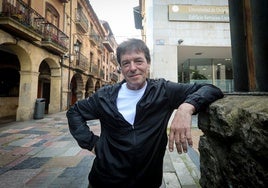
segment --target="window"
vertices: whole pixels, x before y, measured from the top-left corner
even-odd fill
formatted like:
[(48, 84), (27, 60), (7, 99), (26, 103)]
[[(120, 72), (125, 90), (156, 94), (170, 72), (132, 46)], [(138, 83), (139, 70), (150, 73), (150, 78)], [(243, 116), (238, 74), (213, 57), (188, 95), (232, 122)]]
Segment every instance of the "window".
[(59, 13), (57, 11), (51, 4), (47, 3), (46, 4), (46, 20), (56, 26), (59, 27)]

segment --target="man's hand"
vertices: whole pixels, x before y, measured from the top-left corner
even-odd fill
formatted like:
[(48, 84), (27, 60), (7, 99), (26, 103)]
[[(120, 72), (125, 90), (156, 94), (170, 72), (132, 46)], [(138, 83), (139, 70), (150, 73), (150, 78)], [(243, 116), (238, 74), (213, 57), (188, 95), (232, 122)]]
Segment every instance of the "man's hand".
[(94, 155), (96, 155), (95, 150), (95, 146), (94, 146), (91, 151)]
[(174, 141), (179, 154), (183, 153), (182, 152), (182, 151), (186, 153), (187, 151), (187, 144), (192, 147), (193, 144), (191, 135), (191, 131), (192, 115), (195, 111), (195, 107), (192, 105), (188, 103), (184, 103), (179, 106), (171, 123), (169, 137), (169, 150), (172, 151), (174, 150)]

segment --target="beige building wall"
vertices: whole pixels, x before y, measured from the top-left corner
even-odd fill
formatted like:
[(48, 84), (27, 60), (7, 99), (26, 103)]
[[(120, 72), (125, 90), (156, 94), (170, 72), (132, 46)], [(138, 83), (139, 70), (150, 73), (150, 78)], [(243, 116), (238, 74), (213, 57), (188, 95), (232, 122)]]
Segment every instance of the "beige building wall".
[[(15, 117), (17, 121), (21, 121), (35, 118), (36, 112), (36, 104), (37, 98), (46, 98), (45, 114), (53, 113), (66, 110), (79, 99), (85, 98), (104, 85), (113, 83), (119, 81), (118, 79), (113, 80), (110, 72), (117, 69), (117, 65), (112, 56), (117, 45), (108, 23), (104, 26), (95, 13), (88, 0), (75, 0), (71, 1), (63, 0), (45, 0), (31, 1), (31, 4), (26, 6), (17, 0), (13, 1), (0, 0), (0, 14), (0, 23), (1, 27), (0, 32), (0, 72), (10, 71), (14, 76), (8, 75), (0, 77), (2, 85), (0, 83), (0, 118), (11, 117)], [(9, 77), (11, 78), (15, 76), (19, 77), (17, 82), (13, 81), (14, 88), (7, 88)], [(78, 51), (74, 46), (78, 44)], [(23, 1), (27, 4), (29, 1)]]

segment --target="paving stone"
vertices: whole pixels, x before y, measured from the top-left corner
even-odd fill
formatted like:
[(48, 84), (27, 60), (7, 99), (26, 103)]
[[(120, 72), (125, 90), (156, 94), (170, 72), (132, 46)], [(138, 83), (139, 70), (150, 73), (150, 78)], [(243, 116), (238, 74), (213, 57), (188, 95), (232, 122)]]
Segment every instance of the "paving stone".
[(38, 143), (37, 141), (36, 143), (31, 146), (34, 147), (39, 147), (43, 145), (43, 144), (47, 142), (47, 140), (41, 139), (40, 138)]
[(20, 134), (31, 134), (42, 135), (50, 133), (47, 131), (38, 130), (34, 129), (29, 129), (31, 130), (26, 130), (20, 131)]
[(14, 146), (23, 146), (23, 145), (28, 143), (32, 141), (32, 139), (26, 138), (22, 138), (24, 139), (20, 139), (9, 143), (9, 145)]
[(167, 150), (166, 153), (164, 157), (164, 161), (163, 170), (165, 172), (175, 172), (175, 170), (170, 157), (171, 156), (167, 155)]
[[(199, 177), (197, 180), (195, 176), (194, 178), (191, 173), (192, 169), (190, 168), (189, 167), (188, 163), (193, 163), (187, 154), (182, 154), (175, 156), (177, 155), (173, 152), (171, 153), (170, 151), (170, 156), (171, 156), (174, 167), (176, 171), (176, 173), (179, 179), (180, 183), (182, 187), (186, 186), (190, 186), (199, 187), (198, 181)], [(194, 174), (196, 177), (195, 171)], [(194, 167), (192, 166), (191, 166), (192, 168)]]
[(55, 157), (50, 159), (50, 160), (42, 167), (46, 169), (53, 168), (61, 168), (74, 167), (78, 165), (84, 157), (82, 156), (78, 156), (80, 157)]
[(196, 152), (196, 150), (191, 147), (189, 147), (188, 150), (188, 155), (192, 161), (199, 170), (200, 172), (200, 156), (198, 152)]
[(10, 135), (12, 135), (12, 133), (0, 133), (0, 139), (4, 137), (6, 137)]
[(36, 154), (36, 157), (55, 157), (59, 156), (63, 153), (67, 151), (68, 148), (60, 147), (46, 147), (45, 149)]
[(29, 158), (23, 161), (17, 165), (12, 168), (12, 170), (30, 169), (37, 169), (42, 167), (40, 166), (43, 166), (46, 162), (50, 160), (50, 158), (48, 157), (42, 157), (44, 158), (36, 157), (32, 157), (34, 158)]
[(35, 176), (40, 172), (40, 169), (25, 169), (23, 170), (11, 170), (1, 175), (0, 176), (0, 187), (5, 188), (15, 188), (24, 187), (25, 183), (31, 179)]
[(70, 147), (67, 151), (60, 155), (63, 156), (76, 156), (81, 150), (81, 148), (77, 147)]
[[(53, 168), (49, 169), (45, 169), (43, 170), (34, 177), (27, 182), (26, 185), (27, 188), (48, 188), (49, 186), (57, 177), (59, 175), (63, 172), (64, 169), (62, 168)], [(57, 188), (61, 187), (58, 184)]]
[(93, 161), (95, 157), (95, 155), (88, 155), (84, 157), (83, 158), (77, 166), (80, 167), (87, 167), (91, 168)]
[[(2, 188), (2, 180), (4, 188), (9, 187), (13, 188), (21, 187), (44, 188), (57, 188), (61, 187), (76, 188), (86, 188), (88, 184), (87, 176), (92, 165), (95, 155), (89, 151), (80, 148), (75, 140), (71, 135), (69, 131), (65, 112), (55, 114), (47, 115), (43, 120), (32, 120), (24, 122), (14, 122), (6, 127), (0, 127), (0, 187)], [(189, 150), (189, 156), (186, 154), (180, 155), (176, 152), (170, 153), (167, 149), (164, 160), (164, 166), (163, 183), (160, 188), (197, 187), (200, 185), (195, 182), (200, 176), (199, 168), (196, 168), (199, 157), (198, 152), (195, 152), (196, 144), (195, 144), (193, 152), (194, 159), (191, 155), (192, 150)], [(96, 121), (90, 125), (90, 130), (93, 131), (96, 135), (100, 135), (100, 127)], [(192, 136), (195, 136), (194, 143), (198, 138), (199, 132), (195, 129)], [(13, 180), (17, 178), (15, 183)]]
[(30, 152), (33, 148), (29, 147), (15, 147), (17, 148), (13, 149), (11, 153), (14, 155), (16, 155), (21, 156), (26, 154)]
[(7, 145), (11, 142), (25, 137), (25, 135), (23, 134), (12, 134), (10, 135), (6, 136), (8, 137), (4, 137), (0, 138), (0, 145), (3, 146)]
[(11, 163), (11, 162), (16, 160), (17, 159), (21, 157), (22, 156), (12, 155), (11, 151), (10, 153), (7, 153), (3, 155), (0, 155), (0, 167), (4, 167)]
[(18, 155), (16, 159), (10, 163), (5, 166), (11, 168), (19, 164), (28, 158), (30, 157), (25, 155), (22, 156)]
[(171, 173), (173, 172), (165, 172), (163, 175), (165, 186), (167, 188), (181, 188), (180, 183), (178, 180), (178, 179), (175, 172)]
[(45, 149), (45, 146), (41, 145), (43, 146), (37, 147), (32, 147), (32, 150), (25, 155), (32, 156), (37, 155), (37, 154)]
[[(3, 167), (0, 167), (0, 175), (5, 173), (11, 169), (6, 167), (1, 168)], [(1, 185), (1, 181), (0, 184)], [(0, 186), (0, 187), (1, 187), (2, 186)]]

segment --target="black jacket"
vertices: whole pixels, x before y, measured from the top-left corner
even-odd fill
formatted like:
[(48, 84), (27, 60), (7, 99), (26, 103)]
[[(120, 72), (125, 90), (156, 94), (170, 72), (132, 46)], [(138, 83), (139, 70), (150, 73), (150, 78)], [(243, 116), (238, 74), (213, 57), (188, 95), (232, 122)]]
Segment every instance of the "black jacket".
[[(184, 102), (190, 103), (195, 106), (197, 112), (219, 98), (223, 97), (222, 92), (216, 87), (212, 85), (198, 84), (179, 84), (161, 79), (157, 80), (147, 79), (147, 87), (144, 94), (136, 107), (136, 115), (133, 128), (117, 110), (116, 101), (118, 93), (122, 83), (104, 87), (99, 89), (93, 96), (83, 100), (78, 101), (75, 105), (68, 110), (67, 114), (70, 131), (81, 147), (90, 150), (95, 146), (96, 157), (89, 175), (89, 180), (94, 188), (104, 188), (108, 187), (125, 188), (140, 188), (144, 187), (157, 188), (161, 185), (163, 169), (163, 159), (167, 143), (167, 136), (166, 131), (168, 122), (172, 112), (176, 109)], [(92, 133), (86, 124), (86, 120), (91, 120), (94, 119), (99, 119), (101, 124), (101, 133), (100, 138)]]

